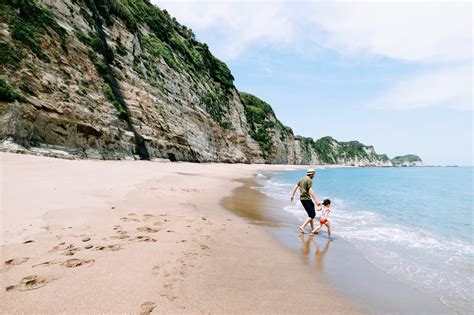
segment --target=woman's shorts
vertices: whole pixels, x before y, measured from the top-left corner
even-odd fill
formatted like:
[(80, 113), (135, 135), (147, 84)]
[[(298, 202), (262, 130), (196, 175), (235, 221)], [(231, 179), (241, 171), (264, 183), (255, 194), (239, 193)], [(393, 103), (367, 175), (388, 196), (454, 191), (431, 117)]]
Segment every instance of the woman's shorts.
[(315, 215), (316, 215), (315, 210), (315, 206), (312, 200), (300, 200), (307, 213), (310, 218), (314, 219)]

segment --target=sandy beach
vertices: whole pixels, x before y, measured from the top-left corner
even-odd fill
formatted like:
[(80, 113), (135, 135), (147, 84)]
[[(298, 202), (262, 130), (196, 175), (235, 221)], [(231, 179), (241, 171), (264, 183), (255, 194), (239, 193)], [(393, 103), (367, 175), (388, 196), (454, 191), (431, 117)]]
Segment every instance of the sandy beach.
[(1, 153), (1, 265), (0, 274), (2, 283), (0, 313), (291, 313), (316, 312), (324, 307), (325, 312), (354, 313), (362, 311), (360, 307), (338, 293), (297, 255), (282, 245), (262, 229), (223, 207), (220, 201), (243, 183), (235, 180), (249, 178), (259, 170), (280, 170), (289, 166), (168, 163), (133, 161), (101, 161), (65, 160), (34, 156)]

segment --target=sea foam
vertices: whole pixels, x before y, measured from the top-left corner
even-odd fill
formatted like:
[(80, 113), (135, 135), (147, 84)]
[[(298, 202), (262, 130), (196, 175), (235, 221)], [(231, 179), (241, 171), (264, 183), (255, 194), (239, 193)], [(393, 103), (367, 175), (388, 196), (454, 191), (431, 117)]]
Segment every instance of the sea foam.
[[(342, 196), (320, 195), (319, 199), (328, 198), (333, 202), (331, 218), (334, 234), (343, 238), (354, 244), (364, 255), (368, 260), (387, 273), (400, 280), (437, 298), (450, 308), (462, 313), (470, 313), (474, 298), (472, 289), (474, 285), (473, 270), (474, 247), (472, 243), (438, 234), (419, 227), (413, 224), (397, 224), (382, 214), (372, 210), (356, 208), (346, 203)], [(283, 176), (275, 176), (276, 172), (259, 175), (257, 180), (260, 185), (253, 188), (272, 198), (288, 202), (294, 183)], [(307, 217), (306, 213), (298, 200), (290, 205), (283, 206), (283, 210), (291, 214), (301, 222)]]

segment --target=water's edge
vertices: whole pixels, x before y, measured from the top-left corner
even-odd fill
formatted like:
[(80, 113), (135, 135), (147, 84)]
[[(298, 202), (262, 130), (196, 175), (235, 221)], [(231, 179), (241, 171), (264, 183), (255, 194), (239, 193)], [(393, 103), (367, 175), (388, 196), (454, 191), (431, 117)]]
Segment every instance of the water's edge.
[[(293, 215), (281, 210), (285, 206), (281, 202), (266, 195), (254, 188), (260, 186), (254, 178), (238, 181), (244, 184), (235, 189), (230, 196), (222, 199), (221, 204), (226, 209), (263, 228), (284, 245), (299, 255), (322, 276), (342, 295), (365, 307), (374, 313), (453, 313), (455, 312), (434, 298), (406, 284), (394, 279), (371, 263), (354, 245), (340, 237), (335, 237), (334, 241), (329, 241), (325, 232), (312, 238), (307, 235), (302, 236), (298, 231), (299, 222)], [(255, 204), (248, 203), (256, 197), (259, 202)], [(252, 194), (252, 198), (247, 197)]]

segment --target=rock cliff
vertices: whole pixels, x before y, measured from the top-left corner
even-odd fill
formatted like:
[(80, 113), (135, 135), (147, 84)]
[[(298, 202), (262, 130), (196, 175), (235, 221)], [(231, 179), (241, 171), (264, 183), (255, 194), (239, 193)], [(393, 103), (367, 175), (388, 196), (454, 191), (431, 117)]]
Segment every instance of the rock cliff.
[(424, 166), (422, 160), (419, 156), (411, 154), (407, 154), (409, 155), (397, 156), (395, 157), (391, 160), (394, 166), (407, 167)]
[(386, 156), (376, 154), (371, 146), (355, 155), (344, 153), (345, 143), (334, 141), (330, 144), (295, 135), (277, 119), (270, 105), (252, 95), (237, 91), (233, 84), (234, 78), (226, 65), (211, 54), (206, 44), (197, 41), (192, 31), (146, 0), (1, 0), (0, 5), (0, 136), (1, 142), (0, 151), (26, 152), (70, 158), (113, 159), (163, 159), (200, 162), (313, 164), (333, 163), (363, 165), (383, 165), (390, 162)]
[(0, 136), (17, 146), (3, 144), (4, 149), (22, 150), (22, 148), (47, 154), (103, 159), (145, 159), (164, 158), (172, 160), (259, 163), (294, 163), (311, 164), (314, 154), (305, 152), (291, 133), (273, 133), (270, 137), (273, 144), (270, 149), (256, 141), (239, 94), (233, 84), (233, 77), (226, 65), (212, 55), (206, 45), (196, 41), (193, 32), (147, 1), (87, 0), (44, 1), (6, 0), (1, 3), (0, 46), (2, 53), (1, 63)]
[(340, 142), (330, 137), (324, 137), (314, 142), (314, 148), (317, 153), (320, 162), (324, 164), (339, 164), (355, 166), (392, 166), (392, 163), (386, 154), (377, 154), (375, 151), (373, 146), (367, 146), (357, 141)]

